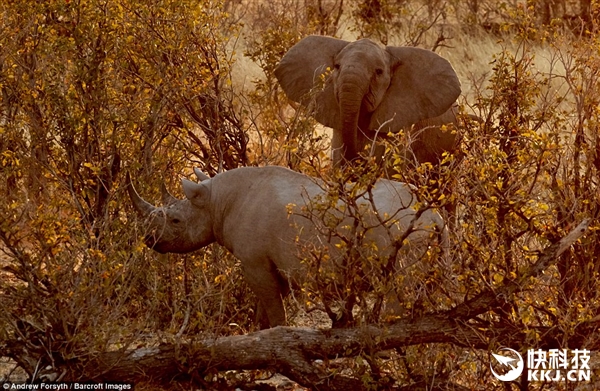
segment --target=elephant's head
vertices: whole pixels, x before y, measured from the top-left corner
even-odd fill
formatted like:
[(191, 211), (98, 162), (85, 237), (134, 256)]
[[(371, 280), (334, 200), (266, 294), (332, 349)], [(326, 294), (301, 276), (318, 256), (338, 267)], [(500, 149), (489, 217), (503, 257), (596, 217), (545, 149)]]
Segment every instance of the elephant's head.
[[(351, 42), (324, 36), (310, 36), (301, 40), (287, 52), (275, 70), (275, 74), (288, 98), (308, 106), (314, 96), (310, 93), (319, 77), (329, 69), (330, 74), (322, 90), (316, 93), (314, 116), (321, 123), (334, 129), (333, 147), (335, 161), (339, 164), (340, 152), (349, 160), (354, 159), (363, 147), (361, 140), (365, 140), (363, 132), (378, 130), (384, 134), (390, 131), (397, 132), (421, 120), (438, 116), (450, 108), (460, 94), (460, 83), (456, 74), (449, 62), (431, 51), (412, 47), (384, 47), (368, 39)], [(336, 160), (336, 150), (340, 150)]]
[(163, 206), (158, 208), (141, 198), (133, 186), (128, 176), (128, 193), (135, 209), (146, 221), (147, 234), (144, 239), (147, 246), (161, 253), (171, 252), (176, 253), (187, 253), (201, 248), (215, 241), (210, 210), (210, 182), (205, 175), (196, 171), (200, 181), (206, 181), (202, 183), (196, 183), (183, 178), (182, 185), (186, 198), (180, 200), (170, 194), (163, 185), (162, 189), (163, 197)]

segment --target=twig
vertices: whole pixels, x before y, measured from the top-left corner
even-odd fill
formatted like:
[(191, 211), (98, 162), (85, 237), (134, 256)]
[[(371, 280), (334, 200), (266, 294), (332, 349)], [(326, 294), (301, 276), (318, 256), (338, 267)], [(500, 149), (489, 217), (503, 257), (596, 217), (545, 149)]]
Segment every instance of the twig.
[(531, 284), (531, 277), (536, 277), (551, 265), (556, 262), (559, 256), (585, 233), (589, 227), (591, 219), (587, 218), (582, 221), (579, 225), (568, 234), (557, 242), (549, 246), (542, 251), (536, 263), (529, 268), (514, 280), (506, 280), (499, 286), (494, 289), (488, 289), (482, 292), (473, 298), (464, 302), (456, 307), (447, 314), (451, 317), (466, 318), (471, 318), (477, 315), (485, 312), (497, 305), (499, 300), (510, 296), (518, 291), (523, 289)]

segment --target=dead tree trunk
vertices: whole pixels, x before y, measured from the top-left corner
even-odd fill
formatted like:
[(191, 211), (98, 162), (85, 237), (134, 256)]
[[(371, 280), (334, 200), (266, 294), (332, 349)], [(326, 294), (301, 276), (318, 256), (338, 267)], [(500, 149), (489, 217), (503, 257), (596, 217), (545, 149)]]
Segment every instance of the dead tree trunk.
[[(510, 347), (526, 342), (522, 330), (514, 330), (503, 324), (492, 324), (485, 330), (474, 326), (474, 318), (494, 308), (498, 308), (507, 298), (521, 290), (531, 289), (531, 280), (557, 261), (558, 256), (586, 232), (590, 221), (585, 220), (565, 237), (544, 250), (533, 265), (514, 280), (506, 281), (496, 288), (483, 291), (450, 310), (427, 314), (415, 319), (403, 319), (391, 325), (369, 325), (351, 329), (321, 329), (278, 327), (244, 335), (217, 338), (213, 340), (185, 341), (153, 347), (103, 353), (64, 361), (54, 359), (52, 365), (41, 363), (39, 357), (33, 356), (28, 342), (22, 340), (0, 347), (32, 374), (36, 368), (47, 368), (42, 375), (47, 379), (60, 379), (64, 381), (169, 382), (176, 380), (191, 380), (216, 371), (251, 369), (271, 369), (302, 385), (318, 390), (361, 390), (367, 387), (360, 379), (331, 373), (314, 364), (315, 360), (329, 360), (342, 357), (371, 356), (380, 351), (423, 343), (449, 343), (470, 348), (487, 349), (491, 339)], [(600, 325), (600, 319), (595, 318), (577, 325), (576, 331), (568, 342), (569, 346), (581, 345)], [(542, 345), (553, 347), (562, 337), (561, 330), (539, 330), (544, 337)], [(592, 346), (588, 349), (600, 349), (600, 339)]]

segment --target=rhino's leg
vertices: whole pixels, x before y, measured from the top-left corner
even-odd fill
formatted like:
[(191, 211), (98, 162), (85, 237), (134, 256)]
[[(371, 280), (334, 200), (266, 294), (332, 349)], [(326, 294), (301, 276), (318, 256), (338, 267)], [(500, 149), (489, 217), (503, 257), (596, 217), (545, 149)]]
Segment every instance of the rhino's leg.
[(259, 325), (259, 329), (265, 329), (270, 328), (270, 324), (269, 319), (267, 313), (260, 300), (259, 300), (257, 304), (255, 322)]
[(285, 309), (283, 303), (283, 297), (288, 293), (287, 285), (272, 262), (263, 260), (258, 262), (246, 262), (242, 264), (244, 276), (248, 284), (259, 300), (257, 312), (257, 319), (261, 328), (272, 327), (282, 325), (286, 325), (286, 318)]

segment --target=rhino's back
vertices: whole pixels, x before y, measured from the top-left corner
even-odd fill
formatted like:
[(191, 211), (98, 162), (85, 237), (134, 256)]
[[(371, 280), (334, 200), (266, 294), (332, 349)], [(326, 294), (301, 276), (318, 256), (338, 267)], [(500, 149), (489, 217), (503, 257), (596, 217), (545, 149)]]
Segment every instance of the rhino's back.
[(284, 262), (276, 260), (288, 257), (282, 251), (289, 251), (295, 232), (288, 214), (288, 205), (303, 203), (303, 194), (314, 195), (318, 188), (312, 179), (283, 167), (269, 166), (265, 167), (245, 167), (223, 173), (213, 178), (213, 193), (211, 197), (215, 206), (215, 229), (220, 243), (227, 247), (237, 258), (245, 260), (270, 259), (274, 262)]
[[(336, 235), (329, 235), (326, 230), (333, 229), (344, 235), (345, 228), (354, 224), (349, 216), (348, 207), (341, 201), (334, 205), (328, 204), (325, 187), (321, 181), (282, 167), (269, 166), (240, 168), (220, 175), (225, 186), (216, 187), (228, 204), (223, 226), (224, 243), (239, 259), (269, 259), (281, 269), (291, 271), (298, 267), (297, 241), (329, 246), (334, 245)], [(367, 239), (376, 242), (379, 248), (386, 248), (394, 239), (402, 236), (414, 217), (416, 199), (410, 185), (380, 178), (372, 189), (373, 202), (364, 194), (358, 201), (362, 223), (368, 230)], [(422, 229), (411, 236), (418, 242), (440, 227), (441, 218), (434, 211), (425, 211), (414, 226)], [(323, 218), (327, 213), (335, 218), (324, 224)], [(332, 220), (339, 222), (335, 228), (329, 226)], [(378, 226), (379, 221), (385, 221), (385, 226)]]
[[(378, 209), (380, 208), (388, 213), (396, 213), (397, 216), (402, 216), (404, 226), (410, 223), (415, 216), (417, 209), (423, 206), (419, 201), (413, 186), (408, 184), (386, 179), (379, 179), (375, 187), (374, 192), (375, 203)], [(420, 217), (413, 224), (415, 228), (430, 232), (441, 231), (445, 225), (444, 221), (438, 211), (430, 208), (421, 213)]]

